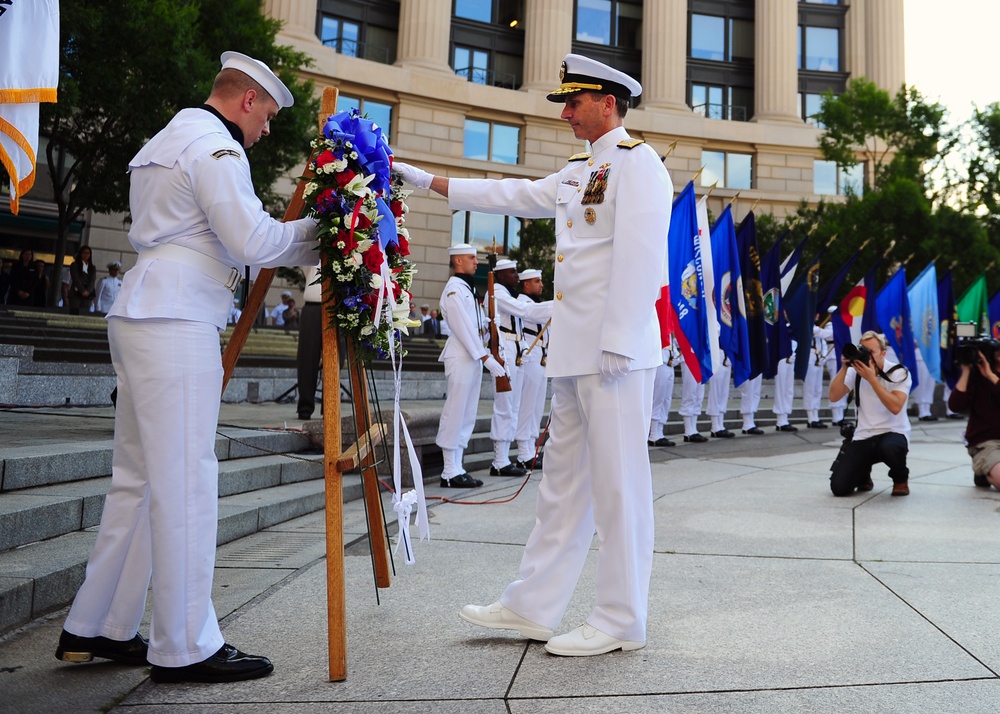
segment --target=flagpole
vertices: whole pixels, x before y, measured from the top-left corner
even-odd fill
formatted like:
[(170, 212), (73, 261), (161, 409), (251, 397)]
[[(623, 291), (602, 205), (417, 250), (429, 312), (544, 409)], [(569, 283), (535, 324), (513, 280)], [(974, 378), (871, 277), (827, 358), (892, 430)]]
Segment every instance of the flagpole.
[(759, 204), (762, 198), (758, 197), (753, 203), (749, 212), (753, 213)]
[(708, 189), (704, 197), (706, 199), (708, 198), (718, 185), (718, 181), (717, 181), (711, 185)]
[(729, 205), (733, 205), (738, 199), (741, 194), (741, 190), (734, 195), (730, 201)]
[(827, 242), (825, 247), (827, 248), (838, 238), (839, 234), (840, 233), (836, 233)]
[(691, 180), (693, 182), (691, 183), (696, 182), (701, 175), (705, 168), (704, 164), (694, 175)]
[(678, 142), (675, 139), (667, 148), (664, 154), (660, 157), (661, 161), (665, 161), (666, 159), (672, 152), (676, 147)]

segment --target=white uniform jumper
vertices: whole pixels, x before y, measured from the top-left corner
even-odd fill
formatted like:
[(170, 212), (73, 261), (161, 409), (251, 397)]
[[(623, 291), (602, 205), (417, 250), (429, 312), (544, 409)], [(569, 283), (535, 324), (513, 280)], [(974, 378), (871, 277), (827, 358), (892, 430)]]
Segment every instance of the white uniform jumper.
[(440, 478), (448, 480), (463, 473), (462, 458), (474, 428), (482, 383), (483, 369), (482, 358), (488, 354), (483, 341), (487, 324), (482, 308), (474, 293), (470, 276), (454, 275), (447, 281), (439, 301), (443, 321), (448, 327), (451, 333), (439, 358), (445, 367), (448, 389), (435, 442), (443, 450), (444, 468)]
[(669, 419), (669, 414), (671, 406), (675, 379), (675, 355), (673, 341), (671, 345), (662, 349), (661, 356), (663, 363), (657, 368), (654, 383), (650, 427), (648, 441), (654, 442), (665, 437), (664, 428)]
[(691, 436), (698, 433), (697, 421), (702, 411), (705, 393), (705, 385), (698, 382), (682, 359), (681, 369), (682, 383), (682, 395), (679, 413), (683, 418), (685, 436)]
[(805, 377), (803, 381), (803, 406), (806, 412), (808, 424), (820, 422), (819, 413), (823, 395), (823, 374), (824, 370), (823, 357), (826, 343), (822, 336), (822, 329), (814, 325), (808, 365)]
[(762, 375), (758, 374), (755, 378), (744, 380), (740, 387), (741, 401), (740, 410), (743, 422), (742, 427), (742, 431), (748, 431), (756, 428), (755, 418), (755, 414), (759, 407), (761, 393)]
[(499, 318), (497, 334), (501, 343), (502, 357), (509, 376), (511, 390), (504, 392), (494, 390), (494, 409), (492, 414), (490, 435), (494, 445), (493, 467), (499, 470), (510, 464), (509, 452), (511, 443), (515, 437), (521, 398), (523, 372), (517, 363), (522, 347), (522, 320), (511, 310), (512, 304), (521, 305), (520, 301), (516, 300), (504, 285), (496, 283), (494, 287), (496, 314)]
[[(540, 431), (547, 390), (547, 381), (543, 359), (547, 351), (548, 331), (531, 347), (544, 324), (530, 321), (522, 321), (524, 340), (522, 344), (521, 383), (521, 395), (515, 436), (519, 461), (529, 468), (536, 452), (536, 444)], [(530, 305), (535, 303), (530, 296), (520, 294), (517, 299)]]
[[(596, 600), (586, 622), (614, 638), (644, 642), (653, 547), (653, 516), (650, 465), (645, 440), (649, 422), (655, 368), (661, 363), (659, 329), (654, 309), (664, 266), (672, 184), (655, 150), (631, 139), (620, 126), (593, 142), (593, 156), (574, 157), (563, 170), (539, 180), (509, 179), (500, 180), (450, 179), (449, 204), (453, 210), (474, 210), (532, 218), (555, 217), (556, 255), (550, 346), (546, 372), (552, 379), (551, 425), (542, 480), (538, 492), (535, 526), (527, 542), (520, 566), (520, 578), (507, 586), (499, 600), (505, 607), (536, 624), (555, 629), (563, 618), (589, 552), (596, 526), (598, 537)], [(599, 372), (603, 350), (631, 358), (631, 373), (603, 387)]]
[(312, 219), (281, 223), (268, 215), (255, 195), (245, 151), (219, 118), (203, 108), (184, 109), (132, 159), (130, 201), (133, 221), (128, 238), (138, 252), (138, 263), (125, 274), (122, 289), (109, 312), (108, 333), (118, 389), (111, 482), (94, 551), (64, 629), (81, 637), (133, 638), (143, 615), (147, 589), (152, 576), (152, 608), (148, 656), (149, 663), (174, 668), (200, 662), (215, 654), (224, 643), (211, 599), (217, 528), (218, 472), (215, 444), (223, 374), (218, 334), (225, 326), (234, 295), (225, 278), (235, 265), (298, 265), (314, 263), (317, 227)]

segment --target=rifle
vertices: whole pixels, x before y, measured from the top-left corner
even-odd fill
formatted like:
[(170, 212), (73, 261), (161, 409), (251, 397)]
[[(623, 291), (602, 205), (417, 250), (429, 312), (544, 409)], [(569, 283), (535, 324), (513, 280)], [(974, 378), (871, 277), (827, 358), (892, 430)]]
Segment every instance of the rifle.
[[(490, 355), (503, 367), (504, 362), (500, 354), (498, 329), (495, 322), (496, 312), (494, 293), (494, 277), (493, 270), (496, 264), (495, 241), (494, 244), (494, 252), (488, 253), (487, 297), (488, 305)], [(509, 377), (505, 376), (495, 377), (495, 392), (508, 392), (512, 389)]]

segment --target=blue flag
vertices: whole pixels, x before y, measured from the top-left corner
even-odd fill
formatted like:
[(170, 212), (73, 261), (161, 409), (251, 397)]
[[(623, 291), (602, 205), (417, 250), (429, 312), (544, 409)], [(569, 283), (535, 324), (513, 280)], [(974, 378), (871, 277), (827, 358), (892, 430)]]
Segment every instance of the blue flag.
[(919, 350), (924, 360), (927, 370), (936, 381), (941, 382), (940, 345), (940, 327), (936, 270), (935, 264), (931, 262), (919, 275), (908, 288), (908, 295), (914, 335)]
[(907, 290), (905, 268), (900, 267), (880, 291), (876, 299), (877, 319), (889, 345), (893, 348), (900, 362), (910, 371), (913, 387), (917, 386), (918, 382), (915, 349)]
[(785, 236), (781, 235), (761, 262), (761, 278), (763, 294), (765, 331), (767, 339), (768, 367), (763, 373), (765, 378), (772, 378), (776, 375), (779, 361), (788, 358), (792, 353), (790, 336), (787, 327), (781, 299), (780, 268), (780, 248)]
[(762, 374), (768, 367), (767, 341), (765, 327), (760, 256), (757, 241), (754, 213), (749, 212), (738, 227), (736, 236), (746, 309), (749, 349), (750, 347), (750, 380)]
[(711, 353), (708, 337), (707, 303), (705, 294), (703, 270), (700, 253), (701, 248), (697, 219), (697, 206), (693, 182), (689, 182), (674, 201), (668, 233), (668, 266), (671, 304), (676, 318), (678, 330), (676, 335), (678, 346), (687, 366), (699, 383), (705, 384), (712, 375)]
[(804, 273), (792, 283), (787, 294), (783, 296), (783, 304), (792, 334), (797, 342), (794, 373), (796, 378), (805, 379), (810, 359), (814, 358), (813, 343), (813, 329), (816, 324), (817, 312), (817, 298), (819, 291), (819, 279), (820, 261), (825, 250), (825, 246), (814, 258)]
[(799, 242), (790, 255), (785, 258), (780, 267), (780, 276), (781, 292), (783, 296), (787, 294), (796, 276), (798, 266), (801, 261), (802, 254), (804, 246), (809, 237), (808, 235)]
[(715, 289), (713, 299), (717, 312), (720, 329), (720, 346), (731, 363), (734, 385), (738, 387), (749, 378), (751, 369), (745, 299), (743, 293), (743, 284), (734, 223), (731, 211), (731, 205), (727, 205), (722, 214), (711, 228), (711, 242), (715, 275)]
[(816, 302), (818, 312), (822, 315), (826, 315), (830, 307), (835, 307), (837, 295), (850, 270), (860, 255), (860, 250), (854, 253), (844, 264), (834, 277), (825, 285), (819, 291)]
[(990, 299), (988, 307), (989, 321), (989, 336), (994, 339), (1000, 339), (1000, 290)]
[(847, 294), (840, 302), (832, 316), (831, 322), (833, 330), (836, 356), (839, 364), (845, 344), (858, 344), (862, 333), (877, 328), (875, 305), (875, 273), (880, 261), (879, 259), (869, 271)]
[(960, 375), (960, 371), (955, 365), (955, 358), (954, 351), (956, 340), (956, 331), (957, 315), (955, 303), (951, 271), (949, 270), (937, 285), (940, 345), (940, 368), (941, 376), (949, 388), (953, 389)]

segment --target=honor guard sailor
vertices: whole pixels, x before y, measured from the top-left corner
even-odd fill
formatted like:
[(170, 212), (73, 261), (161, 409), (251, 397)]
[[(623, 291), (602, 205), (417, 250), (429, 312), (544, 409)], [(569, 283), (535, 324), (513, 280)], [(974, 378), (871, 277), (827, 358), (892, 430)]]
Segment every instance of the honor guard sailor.
[[(661, 361), (659, 328), (654, 306), (660, 291), (673, 187), (659, 156), (650, 146), (629, 136), (622, 124), (631, 100), (642, 92), (633, 78), (590, 58), (570, 53), (564, 59), (559, 86), (547, 98), (564, 106), (561, 115), (579, 140), (589, 141), (590, 152), (572, 157), (564, 169), (538, 180), (447, 179), (405, 164), (394, 165), (406, 182), (449, 196), (449, 208), (555, 220), (556, 255), (552, 317), (547, 373), (552, 379), (551, 423), (542, 480), (538, 490), (536, 521), (521, 558), (520, 577), (508, 585), (497, 602), (487, 606), (466, 605), (459, 616), (486, 628), (518, 630), (525, 637), (546, 641), (548, 653), (577, 657), (644, 647), (653, 546), (653, 519), (651, 475), (645, 439), (649, 425), (654, 374)], [(599, 534), (595, 604), (584, 623), (565, 634), (553, 636), (569, 605), (597, 527)]]
[[(265, 64), (237, 52), (226, 52), (205, 105), (181, 110), (130, 162), (131, 244), (139, 254), (108, 314), (108, 333), (118, 390), (111, 481), (95, 546), (83, 581), (66, 621), (55, 656), (75, 663), (99, 657), (150, 669), (154, 682), (225, 682), (262, 677), (274, 669), (268, 658), (244, 654), (224, 641), (211, 599), (218, 516), (218, 465), (215, 444), (223, 377), (218, 333), (225, 328), (241, 266), (307, 265), (315, 261), (317, 224), (310, 218), (283, 223), (270, 217), (254, 193), (246, 150), (269, 133), (270, 122), (282, 107), (292, 106), (293, 95)], [(148, 643), (138, 632), (151, 579), (152, 616)]]
[[(522, 319), (522, 330), (524, 338), (521, 360), (521, 395), (515, 437), (518, 455), (516, 465), (527, 470), (540, 469), (542, 465), (541, 453), (536, 457), (538, 440), (547, 392), (547, 381), (545, 370), (548, 339), (548, 321), (540, 323)], [(541, 270), (529, 269), (518, 273), (521, 289), (518, 300), (529, 304), (539, 302), (543, 287)]]

